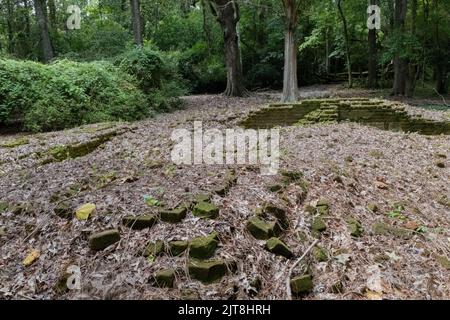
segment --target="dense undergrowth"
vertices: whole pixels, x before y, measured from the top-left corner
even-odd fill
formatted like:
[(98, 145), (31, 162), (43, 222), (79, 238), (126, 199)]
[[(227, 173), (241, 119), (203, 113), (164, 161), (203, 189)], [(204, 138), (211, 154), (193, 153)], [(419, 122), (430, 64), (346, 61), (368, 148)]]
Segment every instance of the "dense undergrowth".
[(168, 58), (151, 49), (135, 48), (117, 57), (112, 61), (76, 62), (69, 60), (59, 60), (47, 65), (30, 61), (20, 61), (4, 58), (0, 59), (0, 122), (2, 126), (13, 125), (20, 130), (37, 132), (64, 129), (84, 124), (108, 121), (131, 121), (141, 119), (159, 112), (171, 110), (181, 105), (177, 97), (185, 93), (186, 88), (177, 72), (177, 66)]

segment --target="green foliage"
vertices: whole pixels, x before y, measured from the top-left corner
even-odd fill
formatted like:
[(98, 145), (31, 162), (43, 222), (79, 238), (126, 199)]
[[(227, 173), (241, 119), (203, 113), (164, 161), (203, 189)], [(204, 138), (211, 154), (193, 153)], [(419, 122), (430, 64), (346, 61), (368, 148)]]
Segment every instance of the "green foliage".
[(138, 80), (139, 86), (145, 93), (149, 93), (154, 87), (161, 88), (161, 80), (165, 71), (164, 69), (163, 60), (159, 52), (146, 48), (140, 47), (136, 47), (115, 58), (114, 64), (127, 73), (134, 76)]
[(123, 71), (137, 79), (139, 87), (147, 96), (148, 101), (152, 108), (158, 111), (168, 111), (178, 107), (181, 103), (178, 97), (187, 93), (187, 85), (178, 72), (177, 59), (175, 55), (161, 52), (148, 47), (136, 47), (118, 56), (113, 63)]
[(406, 218), (403, 214), (404, 210), (404, 207), (400, 205), (394, 209), (390, 211), (387, 213), (385, 214), (390, 218), (395, 219), (406, 220)]
[(41, 131), (63, 129), (84, 124), (106, 121), (129, 121), (143, 118), (151, 114), (152, 110), (147, 106), (144, 94), (138, 89), (132, 77), (105, 62), (85, 63), (80, 63), (62, 60), (50, 65), (45, 65), (28, 61), (21, 62), (13, 60), (1, 59), (0, 64), (0, 122), (7, 124), (18, 122), (22, 125), (24, 130)]
[(207, 45), (205, 42), (198, 42), (191, 48), (180, 54), (178, 63), (180, 72), (183, 77), (188, 80), (192, 87), (192, 90), (196, 92), (217, 92), (223, 90), (226, 85), (226, 71), (223, 57), (218, 55), (213, 55), (209, 53)]
[(128, 44), (131, 43), (130, 32), (118, 23), (111, 20), (96, 20), (92, 21), (84, 21), (81, 30), (70, 30), (63, 32), (59, 32), (54, 35), (54, 40), (57, 51), (61, 52), (60, 57), (67, 58), (72, 60), (91, 61), (107, 59), (114, 57), (125, 51)]

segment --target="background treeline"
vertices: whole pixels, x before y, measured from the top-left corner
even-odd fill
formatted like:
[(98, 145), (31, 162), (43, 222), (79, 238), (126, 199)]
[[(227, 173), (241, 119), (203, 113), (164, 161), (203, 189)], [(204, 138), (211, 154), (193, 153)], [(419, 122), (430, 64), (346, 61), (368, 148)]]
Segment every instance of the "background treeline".
[[(391, 88), (393, 94), (413, 96), (417, 86), (428, 86), (440, 94), (448, 93), (450, 78), (450, 0), (93, 0), (0, 0), (0, 51), (2, 58), (0, 66), (0, 122), (9, 122), (24, 118), (26, 128), (36, 130), (68, 127), (82, 123), (104, 120), (141, 118), (155, 112), (168, 110), (179, 105), (175, 97), (185, 93), (224, 92), (229, 95), (244, 96), (249, 90), (278, 89), (284, 88), (284, 100), (295, 100), (297, 85), (347, 81), (349, 86), (364, 86), (374, 88)], [(45, 105), (60, 110), (67, 98), (71, 101), (64, 112), (69, 115), (95, 105), (96, 114), (79, 117), (74, 121), (58, 121), (50, 116), (46, 123), (31, 121), (39, 113), (43, 118)], [(380, 5), (382, 14), (381, 29), (369, 31), (366, 24), (368, 4)], [(68, 30), (66, 23), (70, 13), (66, 13), (69, 5), (78, 5), (81, 9), (81, 30)], [(49, 88), (50, 82), (41, 83), (45, 88), (34, 88), (39, 97), (31, 96), (18, 103), (14, 99), (23, 94), (19, 90), (24, 89), (49, 76), (56, 88)], [(89, 73), (102, 78), (97, 89), (105, 91), (92, 94)], [(129, 112), (122, 112), (119, 106), (124, 103), (130, 106)], [(46, 66), (11, 59), (46, 62)], [(112, 99), (120, 91), (120, 99)], [(71, 85), (79, 96), (73, 95)], [(135, 88), (138, 95), (130, 94)]]

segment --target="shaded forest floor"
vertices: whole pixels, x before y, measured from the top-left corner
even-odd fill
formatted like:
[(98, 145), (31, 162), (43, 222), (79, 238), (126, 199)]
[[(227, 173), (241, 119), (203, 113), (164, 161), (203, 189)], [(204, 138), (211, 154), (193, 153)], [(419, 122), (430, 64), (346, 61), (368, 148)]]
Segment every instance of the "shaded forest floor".
[[(245, 99), (233, 99), (215, 95), (185, 97), (186, 106), (183, 110), (131, 124), (97, 124), (64, 131), (30, 135), (0, 135), (0, 204), (4, 205), (0, 218), (0, 297), (32, 299), (81, 299), (85, 298), (144, 299), (196, 298), (201, 299), (287, 299), (286, 285), (289, 269), (316, 238), (310, 227), (315, 218), (311, 212), (319, 200), (329, 203), (329, 213), (323, 218), (327, 229), (320, 235), (318, 245), (326, 257), (311, 252), (303, 261), (313, 276), (314, 289), (305, 299), (450, 299), (450, 140), (448, 136), (425, 136), (417, 134), (385, 131), (352, 123), (330, 124), (280, 128), (281, 168), (303, 174), (302, 184), (289, 184), (276, 193), (269, 187), (282, 183), (282, 176), (261, 176), (255, 166), (176, 166), (171, 161), (171, 133), (176, 128), (191, 128), (194, 120), (203, 121), (203, 128), (232, 128), (251, 111), (279, 98), (276, 93), (261, 93)], [(184, 272), (189, 259), (187, 253), (175, 257), (165, 253), (149, 260), (141, 255), (148, 242), (183, 240), (209, 234), (214, 230), (218, 232), (220, 243), (214, 258), (236, 262), (235, 269), (216, 283), (206, 285), (192, 279)], [(196, 218), (190, 212), (181, 223), (171, 224), (160, 221), (151, 228), (138, 231), (122, 226), (123, 216), (156, 213), (158, 208), (147, 204), (145, 199), (153, 199), (166, 207), (174, 207), (200, 193), (209, 193), (221, 187), (230, 169), (235, 169), (237, 180), (225, 194), (212, 196), (211, 201), (220, 208), (218, 219), (208, 220)], [(294, 253), (294, 259), (281, 258), (264, 249), (265, 241), (257, 240), (246, 230), (246, 223), (267, 202), (284, 209), (290, 224), (281, 237)], [(345, 97), (364, 96), (379, 97), (384, 94), (377, 91), (345, 90), (338, 86), (320, 86), (302, 89), (303, 96), (308, 98), (340, 95)], [(103, 251), (95, 252), (89, 249), (88, 240), (91, 233), (117, 227), (121, 234), (121, 241)], [(64, 202), (73, 211), (82, 204), (95, 203), (97, 211), (87, 222), (55, 216), (54, 209)], [(54, 290), (70, 264), (81, 269), (81, 290)], [(176, 269), (175, 289), (157, 288), (149, 281), (154, 273), (164, 268)], [(63, 145), (85, 145), (87, 151), (80, 157), (59, 162)], [(449, 119), (449, 112), (407, 106), (408, 111), (436, 120)], [(41, 254), (29, 267), (23, 266), (22, 261), (34, 249)], [(405, 101), (412, 104), (427, 105), (443, 104), (440, 98), (433, 100), (425, 99)], [(352, 237), (350, 217), (360, 222), (361, 237)]]

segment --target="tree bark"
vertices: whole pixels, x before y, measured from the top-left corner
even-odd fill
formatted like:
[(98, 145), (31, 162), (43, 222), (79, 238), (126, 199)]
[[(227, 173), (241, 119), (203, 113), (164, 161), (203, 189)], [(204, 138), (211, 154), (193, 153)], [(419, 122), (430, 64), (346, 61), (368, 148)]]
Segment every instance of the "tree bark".
[(328, 76), (330, 72), (330, 44), (329, 33), (329, 29), (327, 26), (325, 34), (325, 55), (326, 53), (325, 62), (325, 67), (326, 75)]
[(447, 37), (443, 39), (440, 38), (440, 24), (443, 20), (438, 18), (439, 6), (439, 0), (434, 0), (432, 4), (433, 4), (433, 9), (436, 15), (434, 21), (434, 43), (436, 52), (435, 61), (435, 77), (436, 83), (435, 90), (440, 94), (447, 94), (449, 91), (450, 74), (449, 76), (450, 69), (448, 53), (450, 49), (450, 39)]
[(55, 57), (54, 52), (49, 32), (46, 11), (46, 0), (34, 0), (35, 11), (41, 35), (41, 42), (43, 53), (43, 58), (45, 62), (49, 62)]
[(206, 43), (207, 43), (208, 51), (208, 56), (210, 56), (212, 51), (213, 42), (212, 37), (212, 32), (208, 17), (209, 13), (208, 11), (208, 7), (205, 1), (207, 0), (201, 0), (202, 15), (203, 21), (203, 31)]
[(298, 19), (299, 0), (283, 0), (283, 5), (285, 17), (285, 32), (284, 67), (283, 87), (282, 102), (293, 102), (298, 100), (299, 93), (298, 86), (297, 63), (297, 50), (296, 27)]
[[(368, 46), (369, 50), (368, 65), (368, 88), (372, 88), (372, 89), (377, 87), (377, 78), (378, 74), (377, 65), (377, 46), (376, 42), (377, 36), (377, 31), (375, 28), (368, 31)], [(377, 5), (377, 0), (370, 0), (370, 5)]]
[(134, 41), (136, 45), (141, 46), (143, 45), (143, 28), (141, 12), (140, 5), (140, 1), (138, 0), (130, 0), (131, 13), (133, 32), (134, 37)]
[(234, 0), (211, 0), (210, 4), (213, 13), (217, 20), (220, 24), (223, 32), (225, 47), (225, 58), (227, 74), (227, 86), (224, 93), (226, 96), (241, 97), (247, 94), (244, 83), (242, 64), (237, 25), (240, 19), (240, 13), (238, 3)]
[[(405, 93), (407, 97), (412, 97), (414, 94), (416, 85), (417, 73), (418, 68), (417, 67), (417, 62), (415, 61), (408, 61), (407, 70), (405, 89)], [(414, 36), (416, 33), (417, 7), (417, 0), (411, 0), (411, 34)]]
[[(406, 87), (406, 83), (407, 65), (405, 60), (400, 57), (400, 52), (396, 52), (394, 59), (394, 76), (393, 95), (405, 95)], [(403, 34), (404, 30), (407, 10), (407, 0), (395, 0), (395, 12), (394, 27), (396, 31), (399, 36)]]
[(351, 56), (350, 49), (350, 43), (347, 24), (347, 21), (342, 8), (342, 0), (338, 0), (337, 3), (338, 10), (342, 21), (343, 27), (345, 44), (346, 52), (346, 61), (348, 76), (348, 86), (350, 89), (353, 85), (352, 70)]

